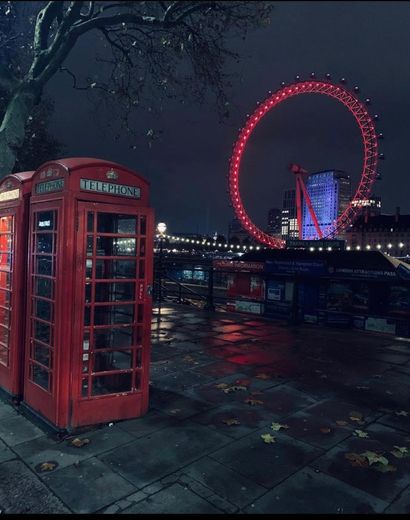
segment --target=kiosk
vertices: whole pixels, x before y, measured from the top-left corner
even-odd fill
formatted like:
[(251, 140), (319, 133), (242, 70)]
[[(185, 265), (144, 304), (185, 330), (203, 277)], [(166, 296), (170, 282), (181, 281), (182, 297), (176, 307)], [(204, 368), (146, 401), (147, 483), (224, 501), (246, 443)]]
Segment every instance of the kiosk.
[(0, 181), (0, 387), (13, 402), (18, 402), (22, 394), (22, 366), (23, 362), (26, 289), (25, 285), (27, 252), (28, 218), (29, 200), (31, 193), (31, 182), (34, 172), (23, 172), (8, 175)]
[(148, 406), (148, 377), (152, 302), (151, 295), (153, 252), (153, 212), (148, 203), (149, 191), (148, 182), (136, 173), (118, 164), (93, 158), (71, 158), (45, 163), (34, 173), (30, 206), (30, 222), (28, 284), (28, 301), (24, 386), (24, 406), (58, 429), (70, 431), (76, 427), (136, 417), (146, 413)]

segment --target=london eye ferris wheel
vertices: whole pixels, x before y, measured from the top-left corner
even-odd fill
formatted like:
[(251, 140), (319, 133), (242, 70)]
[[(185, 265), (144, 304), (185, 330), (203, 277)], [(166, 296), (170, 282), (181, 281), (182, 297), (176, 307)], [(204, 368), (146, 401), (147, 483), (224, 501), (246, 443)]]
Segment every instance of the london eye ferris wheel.
[(236, 216), (245, 230), (258, 242), (272, 248), (282, 248), (286, 245), (284, 241), (261, 230), (253, 223), (245, 209), (239, 190), (239, 180), (243, 155), (246, 149), (247, 142), (260, 121), (265, 116), (281, 103), (295, 96), (306, 94), (316, 94), (330, 97), (343, 104), (353, 116), (360, 130), (363, 147), (363, 160), (360, 179), (358, 186), (348, 206), (334, 221), (331, 226), (321, 227), (316, 215), (304, 182), (307, 172), (298, 165), (290, 165), (291, 171), (295, 174), (296, 182), (296, 198), (297, 214), (299, 231), (301, 230), (302, 198), (305, 202), (316, 231), (316, 239), (331, 239), (347, 228), (354, 220), (360, 211), (360, 202), (369, 198), (373, 184), (377, 177), (377, 161), (385, 156), (378, 151), (378, 139), (382, 138), (384, 134), (377, 134), (375, 124), (378, 119), (377, 115), (372, 116), (367, 107), (370, 103), (369, 98), (363, 102), (358, 98), (359, 88), (355, 86), (352, 92), (345, 85), (346, 81), (342, 78), (339, 83), (334, 83), (328, 73), (325, 80), (318, 80), (313, 72), (309, 80), (303, 81), (297, 76), (294, 83), (287, 85), (283, 84), (278, 90), (272, 93), (263, 101), (247, 119), (237, 138), (230, 161), (229, 178), (229, 190), (231, 202)]

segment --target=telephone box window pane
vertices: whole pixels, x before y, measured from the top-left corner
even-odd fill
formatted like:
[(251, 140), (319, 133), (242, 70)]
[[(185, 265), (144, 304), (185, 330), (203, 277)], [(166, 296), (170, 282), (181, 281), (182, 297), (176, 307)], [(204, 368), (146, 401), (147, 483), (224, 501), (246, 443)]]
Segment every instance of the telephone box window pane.
[(90, 324), (90, 307), (85, 307), (84, 312), (84, 324), (85, 326), (89, 326)]
[(0, 218), (0, 232), (3, 233), (8, 232), (12, 232), (13, 230), (13, 220), (14, 220), (13, 216), (4, 216)]
[(136, 250), (136, 242), (135, 238), (128, 238), (106, 237), (97, 236), (97, 247), (96, 256), (135, 256)]
[(33, 358), (44, 366), (49, 367), (51, 366), (51, 358), (52, 356), (51, 351), (49, 348), (34, 342), (34, 353)]
[(10, 312), (7, 308), (0, 306), (0, 324), (5, 325), (3, 326), (8, 327), (10, 323)]
[(40, 296), (47, 298), (53, 298), (53, 280), (49, 280), (51, 279), (37, 277), (35, 280), (35, 295)]
[(140, 260), (139, 263), (139, 279), (141, 279), (145, 278), (145, 262), (144, 260)]
[(134, 305), (119, 305), (114, 306), (102, 306), (94, 307), (94, 321), (95, 325), (113, 324), (128, 323), (132, 323), (134, 318)]
[(0, 237), (0, 251), (5, 252), (10, 252), (12, 248), (12, 235), (10, 234), (1, 234)]
[(7, 348), (1, 345), (0, 346), (0, 363), (5, 366), (8, 366), (9, 364), (9, 352)]
[(138, 349), (136, 352), (136, 367), (139, 368), (142, 366), (142, 349)]
[(52, 230), (56, 228), (56, 223), (57, 219), (56, 212), (54, 211), (45, 211), (43, 212), (38, 212), (37, 214), (36, 225), (36, 230), (40, 231), (45, 230)]
[(145, 238), (141, 238), (140, 241), (140, 249), (139, 253), (141, 257), (145, 257), (146, 247), (146, 240)]
[(113, 348), (117, 349), (130, 347), (132, 344), (132, 327), (122, 327), (120, 328), (100, 329), (95, 330), (95, 348)]
[(96, 260), (96, 278), (101, 279), (135, 279), (136, 273), (136, 260)]
[(140, 234), (142, 235), (146, 235), (146, 218), (145, 216), (141, 216), (140, 219)]
[(47, 344), (51, 344), (51, 329), (50, 325), (38, 321), (34, 321), (34, 338)]
[(143, 328), (142, 326), (138, 326), (137, 328), (136, 326), (136, 342), (137, 344), (141, 344), (142, 343), (143, 335)]
[(120, 283), (97, 283), (95, 287), (95, 301), (98, 302), (121, 301), (133, 301), (135, 294), (135, 283)]
[(92, 287), (91, 283), (86, 283), (85, 288), (85, 302), (87, 303), (91, 303), (92, 293)]
[(94, 232), (94, 213), (92, 212), (88, 212), (87, 215), (87, 232)]
[(34, 315), (37, 317), (46, 321), (51, 321), (52, 304), (50, 302), (43, 300), (40, 299), (36, 299), (35, 302), (34, 306), (35, 310)]
[(53, 276), (53, 257), (49, 256), (37, 256), (36, 259), (36, 274), (48, 276)]
[(92, 273), (93, 261), (87, 259), (86, 262), (86, 278), (88, 279), (92, 278)]
[(48, 390), (49, 384), (49, 373), (43, 368), (38, 365), (33, 364), (32, 367), (32, 375), (31, 377), (32, 381), (40, 386), (45, 389)]
[(0, 252), (0, 268), (4, 270), (10, 270), (12, 263), (12, 253), (2, 252)]
[(9, 290), (6, 290), (0, 289), (0, 304), (5, 306), (6, 307), (10, 307), (10, 298), (11, 294)]
[(6, 327), (2, 325), (0, 325), (0, 343), (4, 346), (8, 346), (9, 336), (9, 329)]
[(102, 233), (132, 234), (136, 234), (136, 217), (128, 215), (119, 215), (112, 213), (98, 213), (97, 218), (97, 232)]
[(124, 370), (132, 368), (132, 351), (112, 351), (110, 352), (97, 352), (94, 359), (94, 363), (93, 372), (100, 372), (118, 370)]
[(53, 251), (53, 234), (51, 233), (37, 233), (37, 237), (36, 252), (41, 253), (52, 253)]
[(87, 256), (92, 256), (93, 254), (93, 237), (92, 235), (88, 235), (87, 238)]
[[(6, 289), (10, 289), (11, 279), (11, 273), (7, 271), (0, 271), (0, 288)], [(1, 305), (1, 301), (0, 303)]]
[(88, 395), (88, 379), (83, 379), (82, 384), (82, 389), (81, 391), (82, 397), (87, 397)]
[(126, 392), (131, 391), (132, 375), (131, 373), (125, 373), (121, 374), (115, 374), (104, 376), (96, 376), (92, 378), (92, 396), (101, 395), (122, 392)]
[(84, 331), (83, 342), (83, 351), (88, 351), (90, 347), (90, 334), (87, 330), (85, 333)]

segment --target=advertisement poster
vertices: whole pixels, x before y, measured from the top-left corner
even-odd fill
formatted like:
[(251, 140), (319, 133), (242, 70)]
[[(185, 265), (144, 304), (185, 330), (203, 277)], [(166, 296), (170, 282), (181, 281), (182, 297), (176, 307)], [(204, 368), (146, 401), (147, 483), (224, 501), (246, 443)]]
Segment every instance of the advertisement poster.
[(402, 285), (395, 285), (390, 287), (388, 302), (388, 308), (389, 312), (393, 312), (394, 314), (398, 314), (406, 316), (410, 316), (410, 288), (406, 286)]
[(328, 288), (327, 295), (327, 299), (326, 306), (327, 310), (343, 312), (350, 312), (352, 304), (352, 291), (349, 284), (337, 283), (331, 283)]

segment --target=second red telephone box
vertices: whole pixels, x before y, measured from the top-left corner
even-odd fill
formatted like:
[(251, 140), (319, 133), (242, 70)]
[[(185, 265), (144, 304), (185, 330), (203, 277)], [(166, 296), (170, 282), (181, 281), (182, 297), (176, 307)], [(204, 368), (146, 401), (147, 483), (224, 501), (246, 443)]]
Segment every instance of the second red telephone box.
[(152, 302), (151, 297), (153, 241), (153, 212), (148, 203), (148, 181), (121, 165), (103, 160), (86, 158), (73, 158), (46, 163), (34, 174), (30, 210), (30, 223), (27, 326), (24, 395), (24, 405), (57, 428), (67, 430), (80, 426), (136, 417), (148, 409), (148, 376)]
[(31, 192), (31, 182), (34, 172), (23, 172), (8, 175), (1, 180), (0, 185), (0, 387), (11, 399), (18, 400), (22, 394), (22, 371), (24, 344), (25, 310), (26, 299), (25, 284), (27, 253), (28, 219), (29, 199)]

